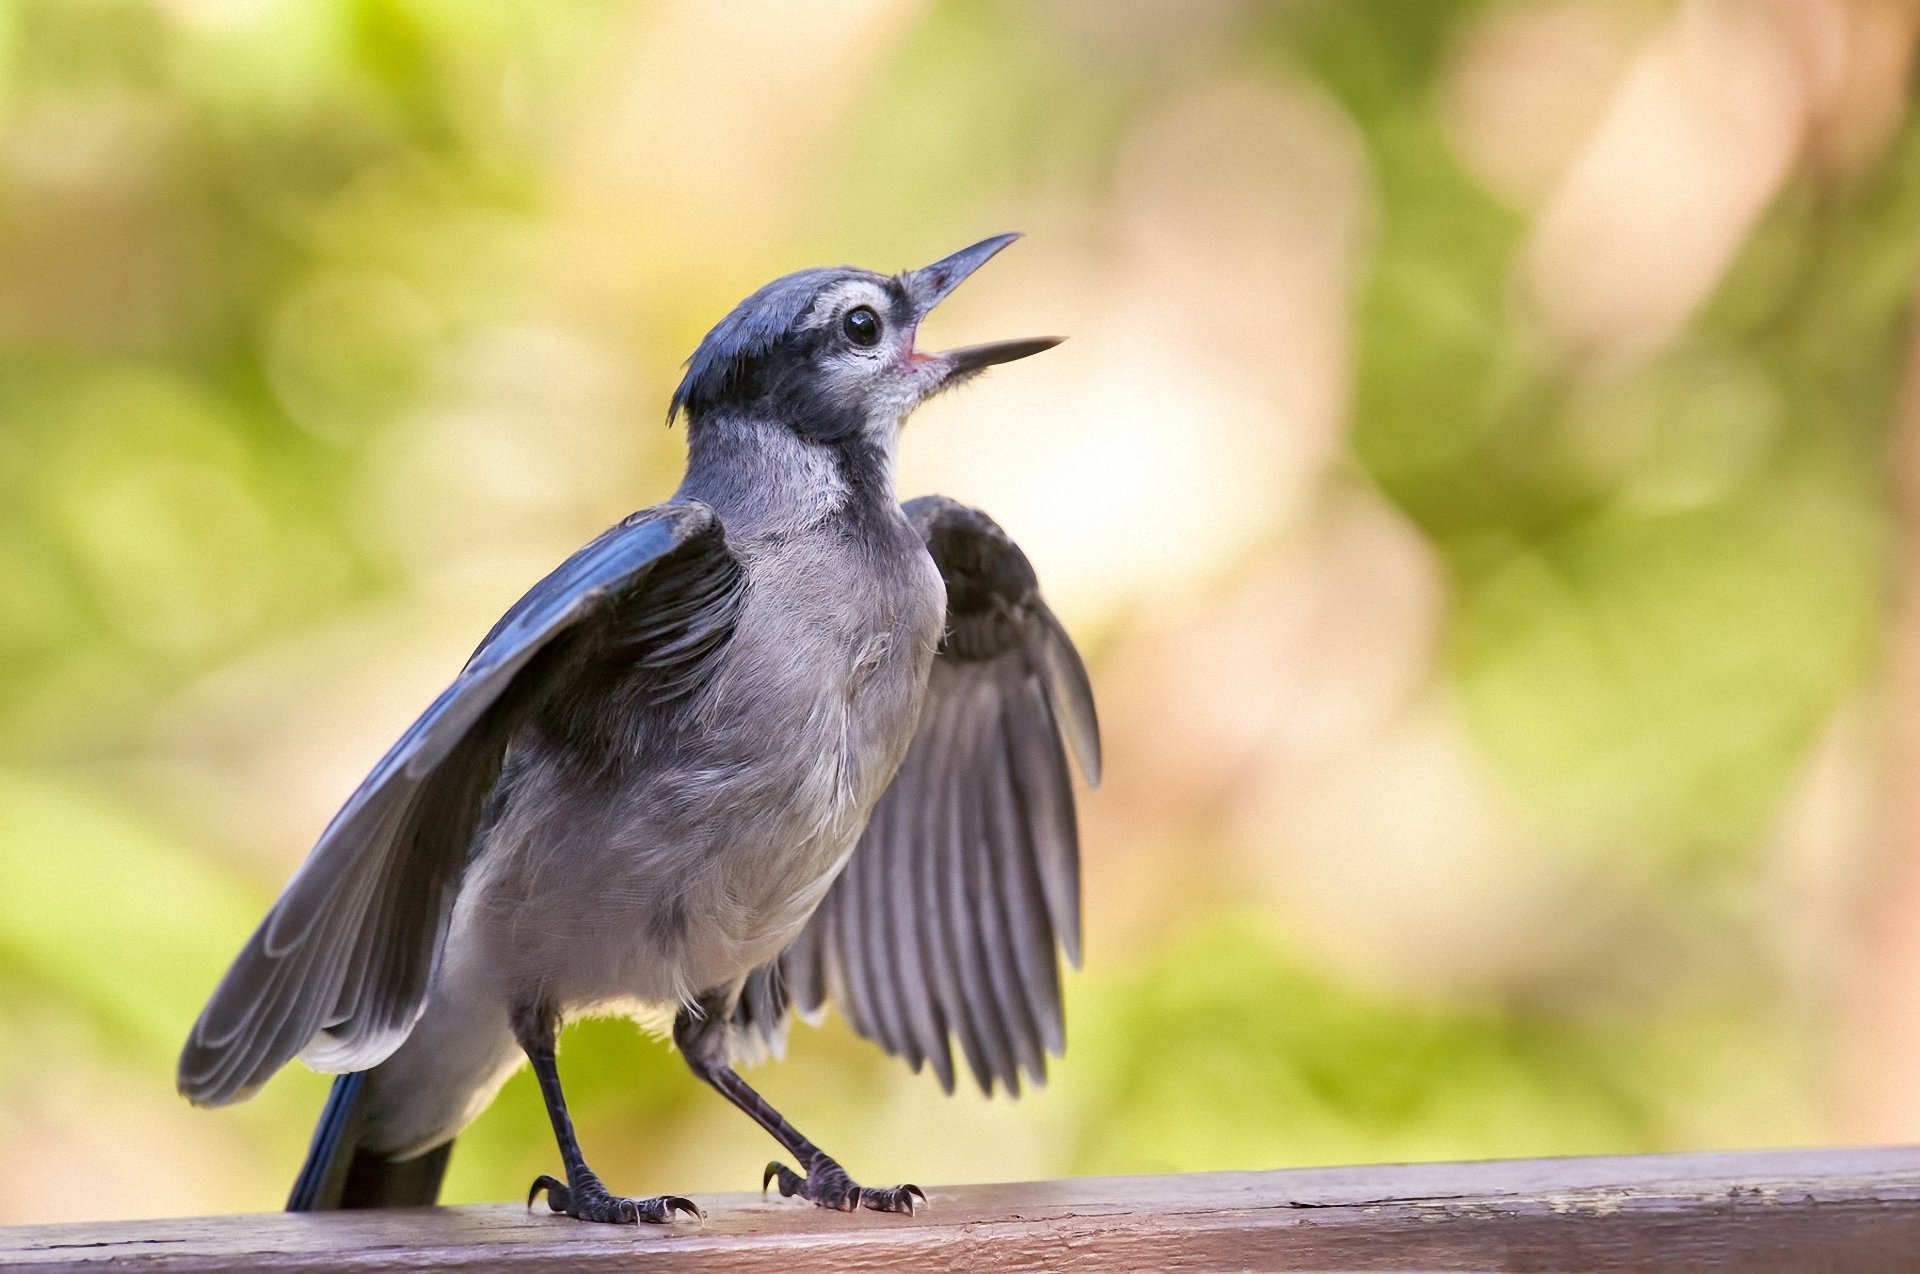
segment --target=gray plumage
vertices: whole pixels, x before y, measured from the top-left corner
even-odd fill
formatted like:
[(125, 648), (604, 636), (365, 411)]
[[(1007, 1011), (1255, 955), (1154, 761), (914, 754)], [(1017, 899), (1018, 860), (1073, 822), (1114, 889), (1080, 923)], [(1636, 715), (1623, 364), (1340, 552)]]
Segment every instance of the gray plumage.
[(948, 621), (912, 745), (877, 807), (846, 869), (785, 959), (789, 983), (800, 1009), (818, 1012), (831, 998), (858, 1032), (919, 1068), (929, 1062), (949, 1092), (956, 1083), (948, 1037), (957, 1037), (969, 1069), (984, 1091), (999, 1083), (1017, 1094), (1020, 1073), (1042, 1083), (1047, 1055), (1065, 1050), (1056, 946), (1078, 965), (1080, 932), (1077, 833), (1071, 783), (1060, 740), (1063, 733), (1090, 781), (1098, 780), (1098, 740), (1090, 686), (1071, 642), (1043, 602), (1025, 557), (986, 516), (950, 500), (928, 496), (906, 506), (911, 520), (933, 550), (947, 585)]
[(781, 1189), (827, 1206), (911, 1210), (917, 1189), (863, 1190), (747, 1087), (731, 1066), (780, 1042), (790, 1006), (816, 1013), (832, 1000), (858, 1031), (953, 1087), (952, 1039), (982, 1088), (1039, 1080), (1064, 1045), (1057, 953), (1079, 960), (1078, 849), (1064, 739), (1090, 782), (1098, 778), (1098, 735), (1086, 673), (1018, 549), (984, 514), (935, 496), (901, 507), (893, 493), (892, 459), (902, 422), (917, 402), (992, 365), (1045, 349), (1052, 341), (1011, 342), (929, 355), (913, 348), (918, 320), (1011, 235), (897, 277), (844, 268), (790, 274), (747, 299), (702, 342), (670, 407), (688, 420), (689, 468), (674, 498), (612, 527), (538, 584), (495, 626), (455, 681), (386, 755), (331, 823), (213, 995), (180, 1059), (181, 1091), (204, 1105), (243, 1099), (296, 1054), (318, 1069), (348, 1072), (330, 1102), (290, 1207), (431, 1202), (449, 1143), (527, 1057), (541, 1079), (568, 1176), (537, 1181), (556, 1209), (592, 1220), (667, 1220), (685, 1199), (613, 1197), (585, 1165), (567, 1117), (551, 1043), (563, 1022), (593, 1013), (668, 1018), (692, 1068), (781, 1140), (803, 1170), (779, 1169)]

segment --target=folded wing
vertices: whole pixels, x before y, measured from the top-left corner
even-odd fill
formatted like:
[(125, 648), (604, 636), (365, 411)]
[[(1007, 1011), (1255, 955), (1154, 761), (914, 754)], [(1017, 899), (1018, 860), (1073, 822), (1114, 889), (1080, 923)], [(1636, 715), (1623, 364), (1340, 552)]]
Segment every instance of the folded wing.
[(979, 511), (938, 496), (906, 506), (948, 585), (948, 618), (914, 741), (844, 871), (784, 960), (785, 991), (801, 1011), (815, 1012), (832, 999), (857, 1031), (918, 1067), (930, 1063), (948, 1091), (954, 1087), (953, 1039), (982, 1090), (1018, 1092), (1020, 1074), (1043, 1083), (1046, 1054), (1060, 1055), (1064, 1046), (1058, 955), (1077, 966), (1081, 954), (1078, 838), (1068, 750), (1091, 785), (1099, 782), (1100, 750), (1094, 704), (1084, 667), (1070, 640), (1042, 599), (1028, 560), (996, 524)]
[(484, 802), (498, 777), (509, 737), (558, 679), (602, 659), (646, 665), (662, 699), (687, 692), (731, 633), (742, 579), (715, 513), (702, 503), (674, 503), (636, 513), (576, 553), (523, 597), (491, 631), (459, 675), (381, 760), (332, 821), (226, 975), (194, 1027), (180, 1060), (178, 1086), (193, 1102), (217, 1106), (246, 1096), (298, 1053), (318, 1069), (344, 1071), (371, 1067), (400, 1046), (420, 1014)]

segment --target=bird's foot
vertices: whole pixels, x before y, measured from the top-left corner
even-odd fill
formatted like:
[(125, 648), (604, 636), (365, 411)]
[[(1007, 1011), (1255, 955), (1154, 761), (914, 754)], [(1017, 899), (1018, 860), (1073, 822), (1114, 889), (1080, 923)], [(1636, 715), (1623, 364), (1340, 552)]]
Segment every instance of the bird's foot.
[(853, 1182), (836, 1162), (823, 1154), (815, 1157), (804, 1178), (780, 1161), (769, 1162), (763, 1176), (763, 1191), (777, 1179), (780, 1194), (785, 1197), (802, 1197), (822, 1207), (849, 1212), (861, 1207), (883, 1212), (913, 1214), (916, 1203), (925, 1204), (926, 1196), (917, 1185), (905, 1184), (888, 1188), (863, 1187)]
[(551, 1211), (585, 1221), (622, 1224), (671, 1222), (678, 1211), (701, 1219), (705, 1215), (688, 1199), (677, 1196), (659, 1196), (638, 1199), (612, 1195), (595, 1175), (588, 1174), (573, 1186), (545, 1174), (537, 1178), (529, 1191), (528, 1206), (544, 1191)]

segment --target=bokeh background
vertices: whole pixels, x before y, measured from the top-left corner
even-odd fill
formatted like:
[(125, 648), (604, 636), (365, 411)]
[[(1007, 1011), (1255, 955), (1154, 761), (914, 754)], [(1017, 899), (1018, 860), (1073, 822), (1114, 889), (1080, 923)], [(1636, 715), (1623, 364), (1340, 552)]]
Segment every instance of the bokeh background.
[[(1091, 661), (1107, 730), (1108, 783), (1084, 804), (1088, 963), (1069, 985), (1070, 1054), (1046, 1089), (1019, 1103), (948, 1097), (831, 1022), (754, 1076), (775, 1102), (866, 1179), (963, 1179), (1920, 1138), (1920, 559), (1913, 551), (1920, 365), (1909, 325), (1920, 242), (1920, 130), (1909, 73), (1920, 9), (1904, 0), (1364, 0), (535, 4), (488, 0), (11, 0), (0, 5), (0, 1114), (0, 1222), (275, 1208), (283, 1200), (326, 1082), (294, 1067), (246, 1107), (196, 1112), (172, 1093), (172, 1058), (205, 994), (337, 804), (518, 592), (596, 530), (673, 488), (684, 443), (662, 420), (679, 362), (732, 302), (778, 272), (836, 261), (903, 269), (1005, 228), (1030, 236), (966, 286), (929, 327), (935, 345), (1060, 331), (1070, 343), (929, 407), (908, 429), (902, 487), (981, 503), (1023, 543)], [(617, 1189), (751, 1190), (772, 1145), (631, 1025), (573, 1030), (562, 1060), (590, 1155)], [(524, 1074), (456, 1149), (449, 1200), (515, 1199), (555, 1157)]]

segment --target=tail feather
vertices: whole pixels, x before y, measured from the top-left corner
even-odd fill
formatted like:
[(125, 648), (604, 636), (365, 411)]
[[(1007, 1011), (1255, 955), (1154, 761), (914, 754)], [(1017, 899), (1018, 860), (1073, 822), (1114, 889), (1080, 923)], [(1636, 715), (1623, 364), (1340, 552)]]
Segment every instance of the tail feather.
[(309, 1152), (288, 1199), (287, 1210), (296, 1212), (364, 1208), (427, 1206), (436, 1203), (452, 1148), (451, 1141), (408, 1160), (396, 1161), (366, 1150), (359, 1144), (366, 1120), (362, 1094), (367, 1072), (355, 1072), (337, 1077), (315, 1130)]

